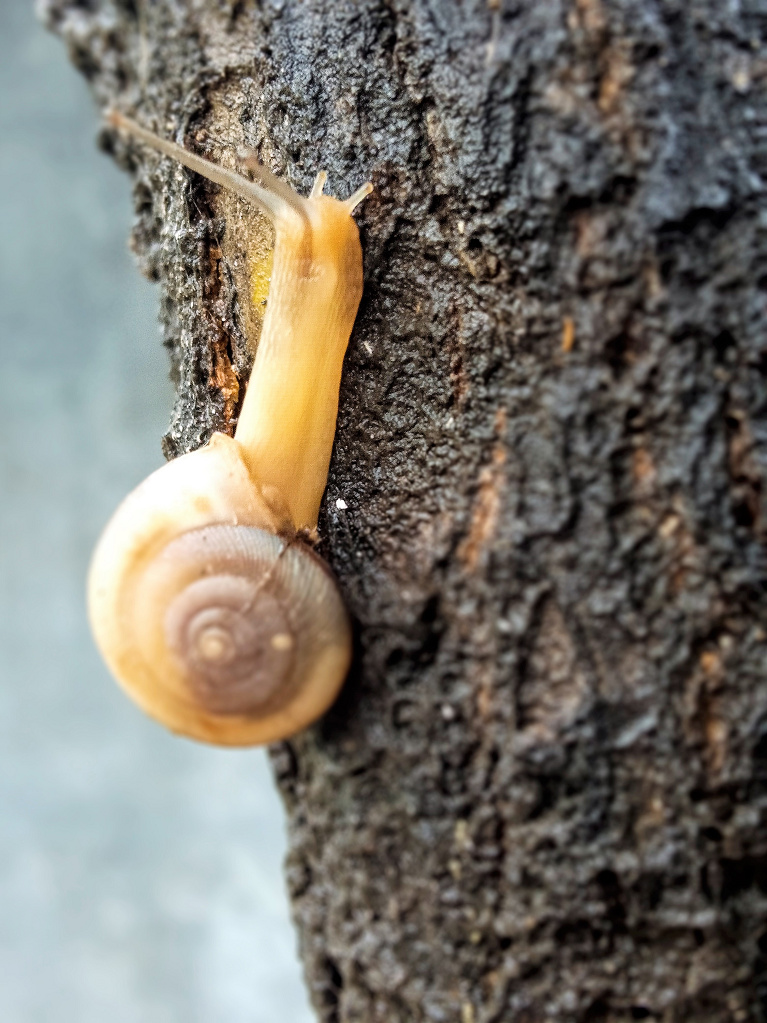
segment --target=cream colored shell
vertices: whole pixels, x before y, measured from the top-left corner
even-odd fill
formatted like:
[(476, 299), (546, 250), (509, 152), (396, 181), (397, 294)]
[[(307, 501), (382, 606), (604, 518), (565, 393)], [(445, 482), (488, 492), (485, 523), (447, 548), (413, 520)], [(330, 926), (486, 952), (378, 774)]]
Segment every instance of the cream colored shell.
[[(335, 698), (349, 667), (351, 635), (347, 615), (328, 569), (301, 541), (288, 541), (273, 532), (274, 516), (253, 487), (236, 441), (217, 433), (206, 447), (171, 462), (144, 481), (121, 505), (101, 538), (93, 558), (88, 585), (89, 614), (96, 642), (117, 680), (146, 712), (177, 732), (196, 739), (224, 745), (246, 745), (270, 742), (299, 730), (323, 713)], [(190, 681), (189, 663), (170, 639), (173, 624), (168, 618), (178, 600), (201, 583), (253, 579), (283, 614), (281, 626), (264, 637), (264, 646), (290, 662), (277, 690), (239, 699), (246, 712), (237, 713), (238, 701), (216, 707)], [(228, 556), (222, 556), (217, 534), (243, 534), (242, 540), (230, 539)], [(237, 547), (251, 547), (249, 560)]]

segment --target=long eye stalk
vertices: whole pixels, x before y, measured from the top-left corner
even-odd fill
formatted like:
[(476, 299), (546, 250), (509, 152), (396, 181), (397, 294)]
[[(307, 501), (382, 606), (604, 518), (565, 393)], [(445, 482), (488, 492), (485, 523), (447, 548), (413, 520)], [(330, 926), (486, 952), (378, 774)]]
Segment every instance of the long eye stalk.
[(307, 217), (306, 201), (251, 156), (248, 161), (248, 167), (259, 180), (254, 182), (236, 172), (220, 166), (184, 148), (149, 131), (131, 119), (116, 111), (107, 114), (107, 121), (114, 127), (130, 134), (145, 144), (214, 182), (234, 192), (255, 205), (276, 222), (289, 216), (292, 211), (302, 217)]

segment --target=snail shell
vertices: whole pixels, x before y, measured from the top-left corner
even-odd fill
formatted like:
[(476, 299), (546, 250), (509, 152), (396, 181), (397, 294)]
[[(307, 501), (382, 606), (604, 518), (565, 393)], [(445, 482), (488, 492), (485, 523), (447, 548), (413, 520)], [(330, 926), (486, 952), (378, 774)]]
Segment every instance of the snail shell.
[(123, 502), (107, 528), (94, 555), (89, 581), (89, 613), (97, 644), (119, 682), (146, 712), (177, 732), (199, 740), (226, 745), (249, 745), (269, 742), (298, 731), (324, 712), (335, 698), (350, 664), (351, 634), (347, 616), (330, 570), (303, 542), (281, 534), (281, 513), (270, 505), (251, 480), (237, 441), (217, 433), (206, 447), (175, 460), (153, 474)]

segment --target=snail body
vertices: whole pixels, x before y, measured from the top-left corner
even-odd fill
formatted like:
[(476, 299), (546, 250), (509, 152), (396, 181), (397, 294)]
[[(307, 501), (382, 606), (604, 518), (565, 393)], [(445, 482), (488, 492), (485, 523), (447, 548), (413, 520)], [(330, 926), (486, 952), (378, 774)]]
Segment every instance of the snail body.
[(305, 200), (251, 160), (249, 168), (257, 182), (230, 172), (156, 136), (121, 115), (112, 114), (111, 123), (206, 176), (242, 194), (269, 215), (275, 228), (274, 266), (268, 305), (252, 372), (234, 437), (215, 433), (208, 444), (161, 467), (125, 499), (106, 528), (93, 555), (88, 584), (89, 617), (98, 648), (120, 684), (146, 712), (179, 734), (222, 745), (259, 745), (293, 734), (321, 715), (334, 700), (348, 671), (352, 630), (331, 572), (298, 535), (314, 530), (327, 475), (335, 427), (341, 366), (362, 291), (361, 248), (351, 212), (371, 189), (367, 184), (344, 203), (322, 195), (323, 174)]

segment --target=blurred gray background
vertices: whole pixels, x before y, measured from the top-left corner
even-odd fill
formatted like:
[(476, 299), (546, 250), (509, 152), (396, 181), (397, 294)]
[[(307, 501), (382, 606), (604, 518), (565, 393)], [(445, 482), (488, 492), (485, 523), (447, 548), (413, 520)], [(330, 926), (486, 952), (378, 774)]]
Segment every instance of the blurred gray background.
[(263, 751), (218, 751), (175, 738), (141, 716), (112, 683), (91, 644), (84, 612), (84, 584), (88, 558), (99, 532), (120, 499), (162, 461), (159, 444), (173, 399), (156, 321), (157, 291), (141, 278), (125, 245), (132, 216), (129, 181), (94, 146), (98, 120), (84, 82), (68, 63), (63, 46), (35, 22), (31, 0), (1, 0), (0, 5), (0, 559), (0, 1019), (15, 1023), (268, 1023), (310, 1021), (281, 874), (284, 822)]

